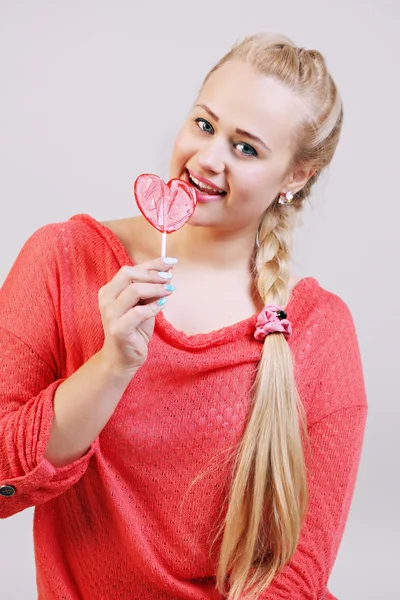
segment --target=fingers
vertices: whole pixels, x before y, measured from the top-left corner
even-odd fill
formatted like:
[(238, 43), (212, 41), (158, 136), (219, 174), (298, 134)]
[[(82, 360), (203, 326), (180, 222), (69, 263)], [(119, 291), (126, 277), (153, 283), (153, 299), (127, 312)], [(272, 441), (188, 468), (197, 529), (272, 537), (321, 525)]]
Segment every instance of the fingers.
[(155, 270), (157, 271), (162, 270), (166, 270), (172, 268), (178, 261), (178, 259), (169, 257), (164, 258), (160, 258), (162, 257), (143, 263), (139, 266), (147, 270)]
[(164, 297), (166, 298), (173, 293), (175, 287), (168, 283), (158, 284), (160, 283), (135, 283), (128, 285), (123, 291), (109, 307), (107, 317), (110, 319), (118, 319), (129, 310), (140, 303), (149, 304), (149, 301), (153, 303)]
[(132, 330), (139, 327), (146, 320), (156, 316), (164, 308), (164, 303), (159, 304), (157, 300), (151, 303), (143, 305), (137, 305), (127, 312), (115, 322), (122, 331)]
[(159, 258), (152, 261), (149, 261), (138, 266), (123, 266), (116, 274), (113, 279), (99, 290), (99, 306), (106, 305), (117, 298), (132, 282), (143, 283), (169, 283), (172, 277), (172, 272), (173, 264), (167, 264), (164, 260), (175, 261), (177, 259), (165, 259)]
[(140, 367), (147, 355), (147, 345), (152, 335), (154, 328), (154, 318), (162, 309), (168, 297), (176, 289), (171, 283), (173, 263), (178, 262), (174, 259), (167, 260), (161, 258), (136, 266), (125, 266), (120, 269), (111, 280), (98, 291), (98, 300), (105, 337), (104, 347), (110, 355), (118, 357), (118, 361), (126, 368)]

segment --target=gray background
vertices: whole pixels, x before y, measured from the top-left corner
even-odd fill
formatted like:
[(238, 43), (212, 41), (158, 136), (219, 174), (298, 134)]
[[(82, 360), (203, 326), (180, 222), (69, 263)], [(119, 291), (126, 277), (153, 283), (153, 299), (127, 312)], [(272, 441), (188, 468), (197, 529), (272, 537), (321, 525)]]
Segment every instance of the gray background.
[[(0, 282), (4, 279), (25, 239), (44, 223), (66, 220), (75, 213), (86, 212), (100, 220), (125, 217), (135, 213), (131, 183), (143, 170), (167, 177), (169, 154), (174, 134), (185, 116), (205, 73), (238, 38), (263, 28), (284, 32), (300, 45), (318, 48), (324, 55), (343, 95), (346, 119), (338, 153), (304, 213), (303, 226), (297, 231), (294, 271), (298, 276), (315, 276), (322, 286), (341, 296), (351, 309), (359, 336), (369, 403), (369, 417), (359, 475), (348, 524), (330, 582), (331, 591), (341, 600), (387, 600), (400, 597), (397, 579), (400, 499), (398, 476), (399, 436), (399, 254), (399, 87), (399, 3), (394, 0), (335, 0), (239, 1), (235, 0), (169, 1), (139, 3), (124, 1), (0, 1), (0, 161), (1, 235)], [(32, 510), (28, 510), (0, 523), (0, 576), (2, 597), (20, 600), (36, 598), (31, 536)]]

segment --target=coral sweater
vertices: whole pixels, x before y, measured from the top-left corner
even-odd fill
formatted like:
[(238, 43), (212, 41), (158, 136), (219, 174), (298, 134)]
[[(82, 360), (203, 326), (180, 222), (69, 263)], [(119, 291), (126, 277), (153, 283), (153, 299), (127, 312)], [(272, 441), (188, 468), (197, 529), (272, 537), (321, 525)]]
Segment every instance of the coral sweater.
[[(64, 222), (42, 226), (26, 241), (2, 287), (0, 295), (0, 487), (0, 516), (4, 518), (35, 505), (34, 538), (39, 600), (170, 600), (175, 599), (216, 600), (222, 597), (215, 589), (216, 555), (210, 552), (210, 537), (224, 499), (231, 464), (222, 461), (224, 451), (241, 439), (250, 407), (250, 391), (262, 345), (253, 338), (256, 316), (211, 333), (187, 336), (158, 315), (147, 362), (132, 379), (112, 417), (86, 455), (66, 467), (56, 468), (43, 457), (53, 419), (53, 397), (58, 386), (103, 346), (103, 332), (97, 299), (98, 289), (109, 281), (123, 264), (133, 264), (115, 233), (88, 215), (76, 215)], [(366, 421), (367, 405), (360, 354), (352, 316), (343, 300), (320, 286), (315, 278), (305, 277), (295, 286), (286, 310), (294, 331), (288, 342), (294, 355), (296, 383), (307, 414), (311, 449), (307, 463), (309, 482), (309, 510), (295, 555), (262, 596), (263, 600), (326, 600), (334, 598), (326, 587), (340, 544), (353, 495)], [(189, 489), (197, 475), (206, 470), (207, 474)]]

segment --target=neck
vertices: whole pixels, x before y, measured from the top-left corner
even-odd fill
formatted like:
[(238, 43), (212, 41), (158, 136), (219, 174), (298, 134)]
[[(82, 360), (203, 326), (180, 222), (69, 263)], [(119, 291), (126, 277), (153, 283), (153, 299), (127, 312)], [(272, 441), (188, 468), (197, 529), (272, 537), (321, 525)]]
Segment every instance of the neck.
[(248, 271), (251, 258), (254, 250), (255, 234), (254, 230), (226, 231), (216, 230), (212, 228), (191, 226), (187, 226), (168, 236), (167, 252), (168, 256), (175, 256), (187, 263), (208, 268), (230, 270), (238, 270), (243, 269)]

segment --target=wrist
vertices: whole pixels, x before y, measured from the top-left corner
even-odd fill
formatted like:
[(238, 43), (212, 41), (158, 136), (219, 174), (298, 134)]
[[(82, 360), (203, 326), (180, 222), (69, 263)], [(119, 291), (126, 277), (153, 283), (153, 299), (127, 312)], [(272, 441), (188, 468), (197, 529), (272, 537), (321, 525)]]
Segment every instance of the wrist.
[(136, 373), (140, 367), (132, 368), (127, 368), (122, 366), (116, 362), (112, 360), (104, 353), (103, 349), (102, 349), (94, 355), (93, 359), (99, 367), (104, 374), (109, 378), (114, 379), (116, 383), (126, 384), (127, 385), (131, 380)]

